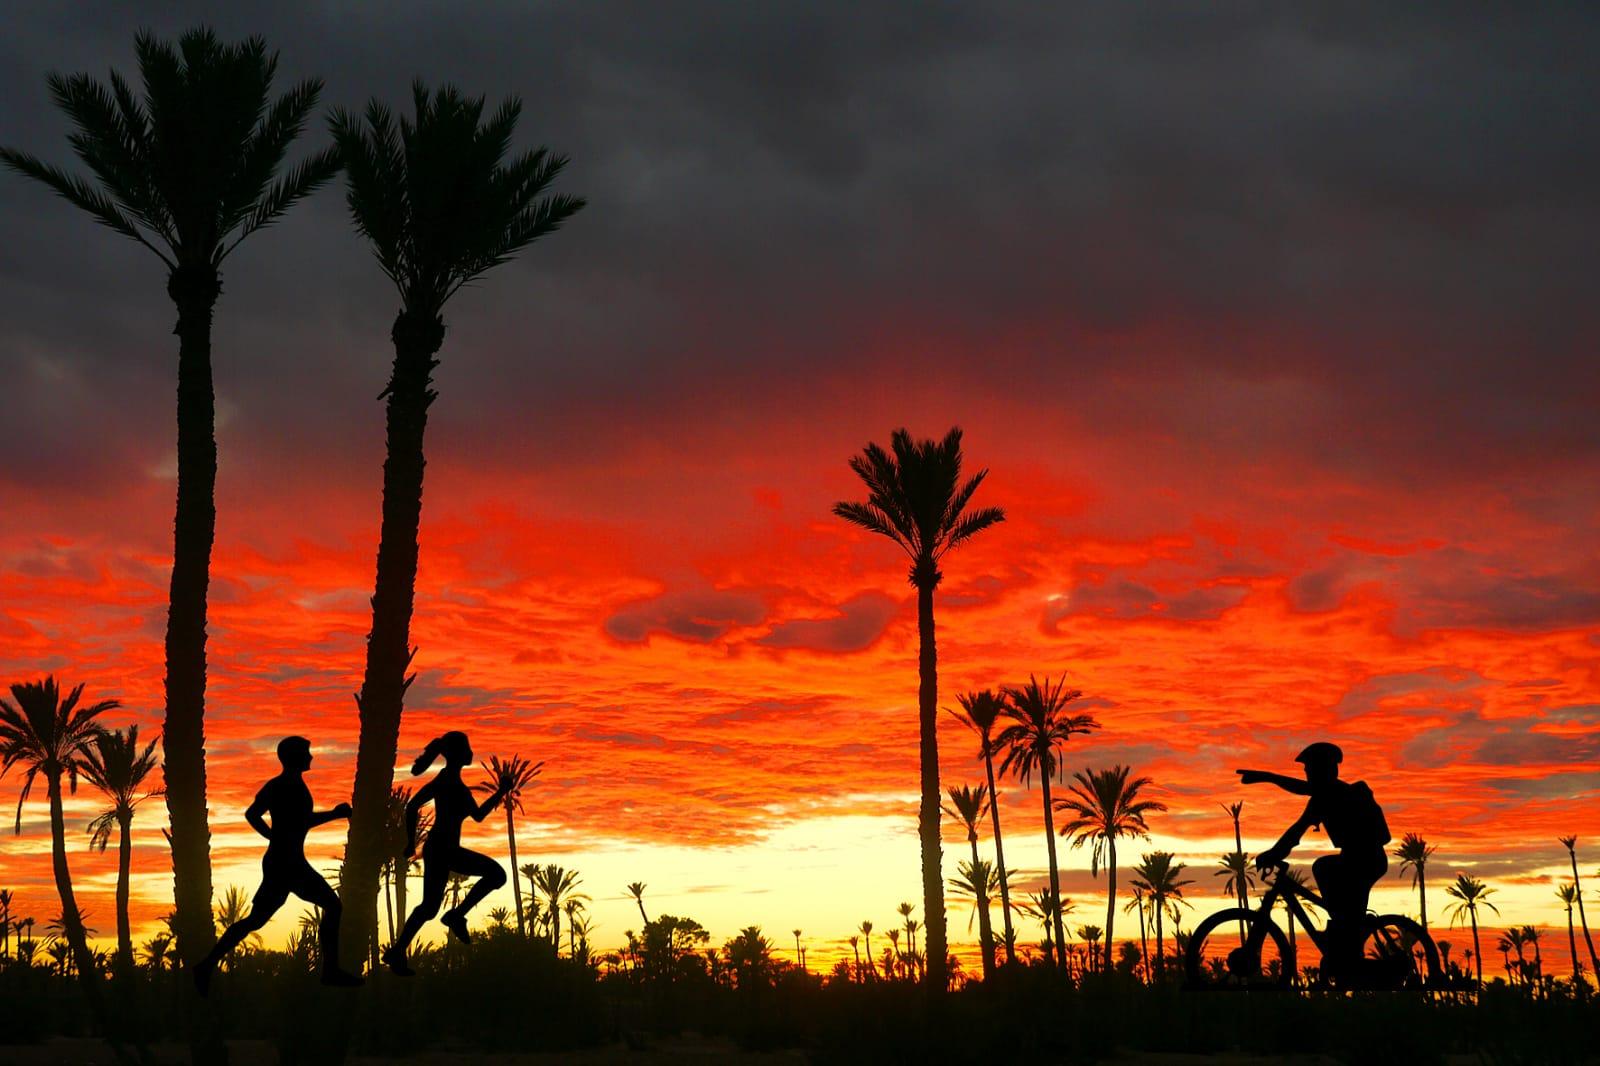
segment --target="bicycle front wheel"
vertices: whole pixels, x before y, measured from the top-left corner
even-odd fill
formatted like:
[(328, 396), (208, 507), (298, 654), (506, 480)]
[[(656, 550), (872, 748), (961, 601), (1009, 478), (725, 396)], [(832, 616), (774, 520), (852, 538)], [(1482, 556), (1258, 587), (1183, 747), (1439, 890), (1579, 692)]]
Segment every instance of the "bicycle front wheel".
[(1216, 913), (1203, 920), (1190, 936), (1185, 961), (1188, 986), (1192, 988), (1236, 990), (1288, 988), (1295, 973), (1295, 963), (1284, 933), (1269, 917), (1248, 909), (1231, 908)]

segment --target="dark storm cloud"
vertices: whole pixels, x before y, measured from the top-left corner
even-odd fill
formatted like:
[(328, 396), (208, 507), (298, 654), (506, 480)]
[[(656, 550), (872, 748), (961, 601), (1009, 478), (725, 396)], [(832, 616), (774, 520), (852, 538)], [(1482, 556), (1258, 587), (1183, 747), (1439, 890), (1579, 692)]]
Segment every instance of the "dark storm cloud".
[[(1073, 385), (1102, 422), (1130, 432), (1161, 424), (1213, 450), (1271, 445), (1389, 476), (1442, 464), (1557, 464), (1593, 456), (1596, 207), (1595, 10), (1577, 5), (1526, 10), (1484, 5), (1097, 5), (355, 4), (320, 7), (239, 3), (94, 10), (42, 3), (10, 8), (0, 54), (0, 134), (6, 142), (65, 160), (64, 132), (43, 91), (45, 70), (129, 69), (135, 27), (171, 34), (204, 16), (228, 37), (259, 31), (283, 53), (283, 78), (323, 75), (330, 105), (401, 97), (412, 75), (527, 100), (523, 134), (573, 156), (562, 187), (592, 200), (571, 228), (463, 296), (451, 311), (437, 415), (441, 444), (498, 463), (618, 446), (627, 433), (592, 429), (593, 411), (657, 413), (690, 396), (792, 404), (794, 394), (751, 384), (932, 368), (952, 380)], [(26, 429), (0, 444), (4, 484), (92, 484), (158, 462), (170, 435), (171, 317), (153, 259), (8, 174), (0, 182), (0, 298), (11, 311), (0, 349), (7, 421)], [(217, 329), (218, 388), (234, 409), (224, 447), (316, 455), (330, 475), (370, 468), (394, 299), (350, 233), (337, 192), (326, 191), (230, 260)], [(1196, 402), (1182, 382), (1190, 376), (1310, 383), (1317, 407), (1277, 421)], [(83, 388), (27, 385), (42, 362), (70, 363)], [(75, 422), (127, 447), (87, 447)]]

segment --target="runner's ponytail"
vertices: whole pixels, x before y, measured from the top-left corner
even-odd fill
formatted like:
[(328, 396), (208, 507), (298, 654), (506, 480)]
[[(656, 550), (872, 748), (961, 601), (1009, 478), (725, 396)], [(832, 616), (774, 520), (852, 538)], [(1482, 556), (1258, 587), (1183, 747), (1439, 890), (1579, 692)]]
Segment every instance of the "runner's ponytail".
[(411, 768), (411, 775), (416, 776), (425, 773), (434, 762), (441, 754), (445, 739), (442, 735), (431, 739), (422, 752), (414, 762)]

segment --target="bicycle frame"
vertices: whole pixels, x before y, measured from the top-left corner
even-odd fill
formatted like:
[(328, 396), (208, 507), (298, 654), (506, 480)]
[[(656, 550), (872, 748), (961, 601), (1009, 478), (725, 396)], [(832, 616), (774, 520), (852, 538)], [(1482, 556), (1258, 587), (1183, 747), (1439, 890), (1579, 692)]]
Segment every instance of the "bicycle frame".
[[(1263, 895), (1258, 911), (1265, 920), (1273, 920), (1272, 911), (1280, 900), (1288, 912), (1286, 932), (1293, 938), (1296, 920), (1319, 951), (1325, 951), (1324, 932), (1313, 925), (1302, 903), (1302, 899), (1326, 912), (1326, 904), (1316, 892), (1291, 881), (1284, 876), (1288, 869), (1288, 863), (1280, 863), (1268, 889)], [(1260, 932), (1253, 932), (1250, 939), (1253, 947), (1259, 951), (1261, 939), (1266, 936), (1264, 927), (1256, 925)]]

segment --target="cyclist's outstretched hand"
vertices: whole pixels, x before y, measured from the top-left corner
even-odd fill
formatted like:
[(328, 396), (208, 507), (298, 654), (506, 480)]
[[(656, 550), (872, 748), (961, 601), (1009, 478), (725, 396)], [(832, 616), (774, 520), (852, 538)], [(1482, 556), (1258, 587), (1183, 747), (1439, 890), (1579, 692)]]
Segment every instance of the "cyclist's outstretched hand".
[(1246, 769), (1239, 769), (1235, 771), (1241, 777), (1241, 783), (1247, 785), (1266, 782), (1270, 780), (1271, 775), (1267, 772), (1263, 771)]

